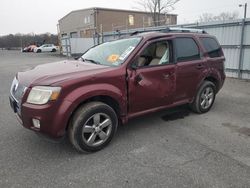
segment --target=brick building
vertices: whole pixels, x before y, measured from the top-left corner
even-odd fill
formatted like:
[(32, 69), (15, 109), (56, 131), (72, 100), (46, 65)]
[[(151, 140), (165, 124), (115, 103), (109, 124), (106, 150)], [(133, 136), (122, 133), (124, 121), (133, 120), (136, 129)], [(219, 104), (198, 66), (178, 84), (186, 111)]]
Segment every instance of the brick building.
[[(87, 38), (92, 37), (96, 33), (107, 32), (119, 30), (139, 28), (155, 26), (152, 18), (151, 13), (147, 12), (136, 11), (115, 9), (101, 8), (90, 8), (86, 9), (76, 10), (71, 12), (59, 20), (58, 28), (60, 32), (61, 37), (67, 36), (71, 38)], [(175, 25), (177, 22), (177, 14), (161, 14), (160, 17), (159, 25)]]

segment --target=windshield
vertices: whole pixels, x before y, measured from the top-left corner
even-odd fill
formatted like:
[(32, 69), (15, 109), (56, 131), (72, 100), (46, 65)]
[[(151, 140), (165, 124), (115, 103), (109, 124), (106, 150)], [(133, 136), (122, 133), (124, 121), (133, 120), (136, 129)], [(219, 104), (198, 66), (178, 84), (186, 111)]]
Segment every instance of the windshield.
[(104, 43), (90, 49), (84, 54), (82, 55), (81, 59), (88, 61), (94, 62), (98, 64), (106, 65), (111, 66), (118, 66), (122, 64), (125, 60), (131, 53), (139, 43), (142, 39), (138, 37), (136, 38), (132, 38), (116, 40), (117, 41), (108, 42)]

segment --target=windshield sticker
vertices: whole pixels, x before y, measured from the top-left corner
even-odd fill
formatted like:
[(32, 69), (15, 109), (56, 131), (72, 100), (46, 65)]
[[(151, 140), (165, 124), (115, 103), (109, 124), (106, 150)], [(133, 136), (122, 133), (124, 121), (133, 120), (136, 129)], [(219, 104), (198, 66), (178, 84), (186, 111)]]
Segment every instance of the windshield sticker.
[(123, 53), (120, 57), (119, 60), (123, 61), (124, 60), (125, 60), (128, 55), (136, 48), (132, 46), (129, 46), (127, 50), (124, 52)]
[(111, 63), (113, 63), (117, 61), (119, 57), (119, 55), (115, 54), (111, 54), (113, 55), (108, 56), (107, 61)]

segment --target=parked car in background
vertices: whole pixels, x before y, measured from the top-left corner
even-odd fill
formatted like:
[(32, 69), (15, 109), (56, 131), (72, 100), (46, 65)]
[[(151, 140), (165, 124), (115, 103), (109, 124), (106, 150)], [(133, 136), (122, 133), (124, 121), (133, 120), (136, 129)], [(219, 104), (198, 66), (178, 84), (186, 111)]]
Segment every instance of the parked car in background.
[(43, 45), (34, 49), (35, 54), (36, 53), (47, 52), (55, 52), (60, 49), (58, 48), (60, 47), (53, 45), (55, 44), (43, 44)]
[(37, 49), (37, 46), (35, 45), (30, 45), (22, 49), (22, 52), (33, 52), (36, 47)]
[(184, 31), (180, 30), (169, 31), (165, 33), (158, 32), (141, 34), (118, 40), (104, 43), (88, 50), (77, 60), (69, 60), (41, 65), (25, 72), (19, 72), (14, 79), (10, 91), (10, 104), (23, 126), (38, 133), (54, 138), (61, 138), (67, 133), (72, 144), (78, 151), (94, 152), (104, 148), (111, 140), (115, 133), (119, 123), (126, 123), (129, 119), (167, 108), (188, 104), (193, 111), (200, 114), (208, 112), (213, 105), (216, 95), (222, 87), (225, 79), (224, 64), (225, 58), (221, 47), (215, 37), (205, 33), (198, 33), (194, 31)]

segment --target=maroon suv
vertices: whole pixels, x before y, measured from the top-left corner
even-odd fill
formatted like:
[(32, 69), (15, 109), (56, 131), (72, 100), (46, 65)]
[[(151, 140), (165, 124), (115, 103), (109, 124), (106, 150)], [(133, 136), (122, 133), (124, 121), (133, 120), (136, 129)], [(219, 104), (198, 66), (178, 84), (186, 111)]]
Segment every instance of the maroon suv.
[(221, 48), (215, 37), (204, 33), (182, 32), (154, 32), (138, 34), (127, 38), (104, 43), (90, 49), (77, 60), (71, 61), (66, 60), (54, 63), (40, 65), (25, 72), (19, 72), (14, 79), (11, 87), (10, 104), (23, 126), (36, 132), (54, 138), (62, 138), (67, 132), (72, 145), (80, 152), (86, 151), (91, 152), (99, 150), (106, 146), (111, 140), (115, 133), (119, 123), (125, 123), (131, 118), (163, 109), (185, 104), (189, 104), (192, 110), (197, 113), (204, 113), (210, 110), (214, 102), (216, 94), (221, 88), (225, 80), (224, 65), (225, 59)]

